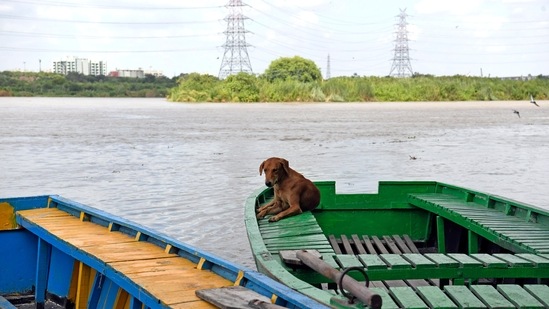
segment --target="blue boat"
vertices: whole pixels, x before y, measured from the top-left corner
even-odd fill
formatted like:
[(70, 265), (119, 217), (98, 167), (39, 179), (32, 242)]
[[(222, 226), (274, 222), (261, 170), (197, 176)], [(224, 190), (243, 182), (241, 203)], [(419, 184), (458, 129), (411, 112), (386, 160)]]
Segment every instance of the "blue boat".
[(56, 195), (45, 196), (8, 198), (0, 198), (0, 308), (212, 308), (216, 307), (235, 308), (326, 308), (325, 306), (277, 282), (258, 272), (241, 266), (157, 232), (124, 219)]

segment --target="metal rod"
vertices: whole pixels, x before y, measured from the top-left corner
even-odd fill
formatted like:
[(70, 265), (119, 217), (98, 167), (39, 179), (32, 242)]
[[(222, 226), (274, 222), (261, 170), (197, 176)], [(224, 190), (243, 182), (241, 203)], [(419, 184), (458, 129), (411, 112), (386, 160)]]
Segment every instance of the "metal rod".
[[(342, 284), (342, 288), (350, 292), (355, 297), (372, 308), (381, 308), (382, 302), (381, 296), (377, 294), (348, 275), (341, 279)], [(338, 282), (342, 273), (339, 271), (333, 268), (327, 263), (305, 250), (301, 250), (296, 253), (297, 256), (303, 263), (324, 276), (336, 282)]]

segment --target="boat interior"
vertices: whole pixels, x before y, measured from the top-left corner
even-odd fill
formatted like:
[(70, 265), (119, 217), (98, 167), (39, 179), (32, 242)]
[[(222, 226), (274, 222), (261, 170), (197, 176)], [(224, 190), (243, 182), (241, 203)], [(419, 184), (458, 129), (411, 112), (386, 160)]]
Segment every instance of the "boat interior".
[[(376, 194), (336, 194), (333, 181), (316, 184), (321, 189), (323, 201), (316, 210), (273, 223), (264, 219), (257, 222), (268, 251), (294, 276), (313, 285), (336, 294), (341, 293), (336, 283), (304, 266), (286, 261), (278, 255), (281, 251), (308, 250), (318, 252), (324, 261), (337, 270), (348, 270), (348, 275), (363, 283), (382, 296), (383, 308), (442, 307), (467, 307), (475, 303), (479, 308), (489, 307), (514, 308), (518, 307), (549, 308), (549, 219), (543, 210), (499, 197), (434, 182), (382, 182)], [(258, 206), (272, 198), (272, 193), (257, 198)]]

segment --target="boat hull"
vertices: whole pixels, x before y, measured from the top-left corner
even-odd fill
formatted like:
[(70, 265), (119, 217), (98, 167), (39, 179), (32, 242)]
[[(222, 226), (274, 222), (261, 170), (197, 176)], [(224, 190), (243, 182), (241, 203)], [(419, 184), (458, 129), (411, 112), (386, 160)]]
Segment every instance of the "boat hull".
[[(59, 196), (28, 197), (0, 199), (0, 297), (0, 307), (7, 308), (26, 304), (39, 308), (52, 304), (63, 307), (120, 308), (192, 308), (224, 304), (221, 295), (238, 293), (267, 303), (290, 308), (308, 308), (323, 305), (274, 281), (263, 274), (236, 264), (135, 223)], [(217, 296), (212, 300), (207, 297), (213, 293)]]
[(321, 193), (321, 201), (318, 209), (276, 222), (268, 222), (268, 218), (258, 220), (255, 216), (255, 209), (273, 198), (273, 190), (268, 188), (257, 189), (245, 202), (245, 221), (252, 250), (259, 271), (325, 304), (337, 307), (352, 307), (341, 292), (337, 282), (283, 256), (289, 252), (305, 250), (317, 252), (323, 261), (340, 272), (351, 269), (346, 275), (367, 285), (384, 299), (384, 307), (435, 307), (430, 301), (440, 300), (450, 307), (464, 306), (455, 295), (459, 292), (467, 293), (471, 298), (485, 306), (499, 305), (521, 307), (508, 293), (515, 291), (525, 300), (542, 307), (549, 305), (549, 273), (547, 268), (549, 261), (549, 212), (534, 206), (477, 191), (432, 181), (380, 182), (378, 192), (365, 194), (338, 194), (335, 190), (335, 182), (315, 182)]

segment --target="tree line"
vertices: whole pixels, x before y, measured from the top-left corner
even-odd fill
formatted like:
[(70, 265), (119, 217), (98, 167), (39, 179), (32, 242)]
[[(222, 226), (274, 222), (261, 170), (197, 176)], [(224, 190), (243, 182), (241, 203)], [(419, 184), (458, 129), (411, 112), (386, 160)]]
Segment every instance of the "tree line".
[(65, 75), (54, 73), (42, 72), (38, 73), (34, 72), (17, 72), (5, 71), (0, 73), (0, 96), (33, 96), (56, 97), (166, 97), (170, 89), (176, 86), (177, 78), (158, 77), (151, 75), (146, 75), (145, 78), (133, 78), (85, 75), (74, 72)]
[(62, 75), (53, 73), (9, 72), (0, 72), (0, 96), (63, 96), (86, 97), (164, 97), (173, 102), (334, 102), (437, 101), (478, 101), (527, 100), (532, 95), (539, 100), (549, 100), (549, 77), (539, 76), (526, 80), (519, 80), (464, 76), (459, 75), (438, 77), (416, 73), (410, 78), (363, 76), (356, 75), (323, 79), (320, 70), (313, 61), (296, 56), (275, 59), (263, 73), (258, 75), (243, 73), (233, 74), (223, 80), (208, 74), (190, 73), (171, 78), (148, 75), (144, 78), (126, 78), (102, 76), (88, 76), (77, 73)]
[(529, 99), (531, 94), (539, 100), (549, 99), (549, 78), (541, 76), (528, 80), (518, 80), (462, 76), (437, 77), (430, 75), (415, 74), (410, 78), (378, 77), (369, 76), (361, 77), (357, 75), (346, 77), (336, 77), (323, 80), (319, 69), (313, 61), (296, 56), (291, 58), (280, 58), (272, 62), (263, 74), (257, 75), (242, 73), (231, 75), (222, 81), (211, 75), (194, 73), (183, 76), (179, 79), (177, 87), (171, 89), (167, 99), (178, 102), (335, 102), (438, 101), (479, 101), (522, 100)]

